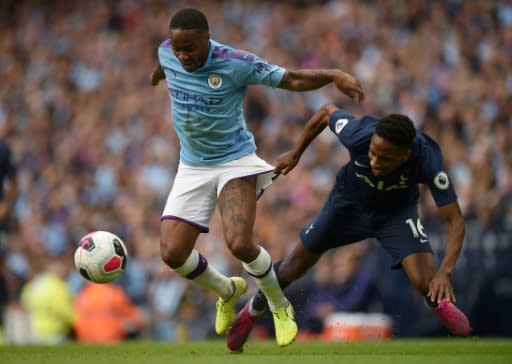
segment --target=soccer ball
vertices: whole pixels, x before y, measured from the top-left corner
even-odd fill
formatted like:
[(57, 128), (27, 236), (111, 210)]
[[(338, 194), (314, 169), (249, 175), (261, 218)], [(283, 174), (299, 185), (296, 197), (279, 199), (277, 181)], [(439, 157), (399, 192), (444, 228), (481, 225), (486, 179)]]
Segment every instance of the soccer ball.
[(127, 250), (122, 240), (116, 235), (107, 231), (96, 231), (88, 234), (81, 238), (80, 243), (74, 254), (74, 260), (76, 269), (84, 279), (97, 283), (106, 283), (111, 282), (120, 277), (124, 271), (127, 263)]

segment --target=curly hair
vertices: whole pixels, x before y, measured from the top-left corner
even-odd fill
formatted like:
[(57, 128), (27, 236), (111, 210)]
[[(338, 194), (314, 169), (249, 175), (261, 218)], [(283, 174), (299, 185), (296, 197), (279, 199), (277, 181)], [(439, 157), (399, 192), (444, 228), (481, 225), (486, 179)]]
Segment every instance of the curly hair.
[(193, 29), (208, 32), (209, 30), (209, 25), (205, 15), (197, 9), (193, 8), (184, 8), (175, 13), (175, 14), (170, 21), (169, 28), (172, 29), (180, 29), (189, 30)]
[(400, 114), (391, 114), (380, 119), (376, 126), (376, 134), (382, 138), (399, 147), (405, 147), (410, 148), (415, 137), (416, 133), (416, 129), (412, 121), (408, 116)]

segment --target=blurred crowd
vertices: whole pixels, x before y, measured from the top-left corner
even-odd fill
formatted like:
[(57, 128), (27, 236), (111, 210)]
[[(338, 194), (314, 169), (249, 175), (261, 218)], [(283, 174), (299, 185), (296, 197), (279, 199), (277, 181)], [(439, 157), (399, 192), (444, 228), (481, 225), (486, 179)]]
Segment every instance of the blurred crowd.
[[(159, 257), (160, 216), (175, 174), (180, 146), (172, 128), (169, 98), (165, 85), (149, 86), (148, 76), (157, 61), (156, 48), (167, 36), (168, 24), (173, 12), (184, 7), (198, 6), (208, 17), (212, 39), (252, 52), (286, 68), (341, 68), (358, 77), (366, 90), (366, 101), (358, 106), (331, 86), (313, 92), (297, 93), (260, 87), (249, 88), (244, 107), (249, 127), (255, 133), (259, 155), (271, 162), (295, 143), (308, 117), (321, 105), (331, 101), (358, 115), (403, 112), (440, 143), (468, 225), (466, 242), (453, 281), (460, 303), (480, 335), (511, 335), (512, 268), (512, 0), (491, 1), (367, 0), (298, 1), (226, 0), (211, 1), (177, 0), (79, 0), (73, 1), (7, 0), (0, 3), (0, 137), (11, 146), (18, 169), (19, 195), (10, 215), (4, 273), (7, 280), (7, 308), (18, 307), (25, 287), (50, 271), (66, 283), (72, 300), (85, 291), (85, 281), (74, 271), (72, 255), (81, 236), (92, 230), (109, 230), (123, 238), (130, 254), (127, 271), (116, 284), (141, 313), (138, 326), (127, 337), (141, 336), (158, 340), (200, 339), (211, 336), (216, 298), (196, 288), (167, 268)], [(317, 331), (318, 319), (333, 311), (376, 311), (388, 313), (394, 320), (395, 336), (447, 335), (431, 317), (401, 272), (390, 271), (388, 259), (373, 241), (367, 241), (361, 251), (335, 253), (326, 257), (310, 275), (290, 287), (305, 329)], [(280, 177), (259, 201), (255, 237), (278, 260), (297, 242), (299, 229), (318, 211), (339, 167), (349, 159), (347, 153), (327, 129), (310, 147), (297, 167), (289, 176)], [(209, 234), (202, 234), (197, 247), (221, 272), (243, 275), (241, 265), (226, 251), (217, 214), (212, 220)], [(445, 233), (443, 224), (427, 191), (421, 204), (424, 225), (436, 252), (442, 254)], [(332, 273), (350, 262), (356, 262), (352, 273)], [(355, 275), (359, 283), (342, 286)]]

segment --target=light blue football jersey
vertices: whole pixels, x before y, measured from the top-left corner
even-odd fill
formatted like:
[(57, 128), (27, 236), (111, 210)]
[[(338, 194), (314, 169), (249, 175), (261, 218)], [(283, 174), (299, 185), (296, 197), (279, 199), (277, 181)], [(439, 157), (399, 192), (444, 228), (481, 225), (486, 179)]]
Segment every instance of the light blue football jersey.
[(259, 84), (275, 88), (280, 82), (286, 70), (281, 67), (269, 63), (253, 54), (224, 45), (210, 39), (210, 51), (204, 66), (193, 72), (186, 72), (174, 54), (169, 40), (165, 40), (158, 49), (158, 60), (165, 73), (171, 104), (172, 121), (180, 142), (180, 160), (190, 166), (206, 166), (219, 164), (238, 159), (254, 152), (256, 147), (253, 135), (247, 128), (242, 105), (248, 85)]

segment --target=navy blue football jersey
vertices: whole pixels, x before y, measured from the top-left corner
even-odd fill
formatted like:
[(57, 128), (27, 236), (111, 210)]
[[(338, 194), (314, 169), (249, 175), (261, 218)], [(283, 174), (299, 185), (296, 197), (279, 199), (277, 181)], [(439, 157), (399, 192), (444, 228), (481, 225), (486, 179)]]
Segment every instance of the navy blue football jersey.
[(330, 129), (337, 135), (338, 139), (348, 150), (350, 154), (350, 161), (340, 169), (337, 176), (335, 188), (340, 189), (344, 200), (357, 204), (364, 210), (377, 211), (391, 211), (417, 201), (419, 197), (419, 184), (426, 184), (438, 207), (456, 201), (457, 197), (444, 166), (442, 154), (439, 145), (426, 134), (417, 129), (410, 158), (389, 175), (378, 177), (374, 176), (371, 170), (368, 154), (371, 138), (375, 131), (376, 124), (379, 119), (368, 115), (358, 119), (346, 110), (340, 109), (332, 113), (329, 124)]

